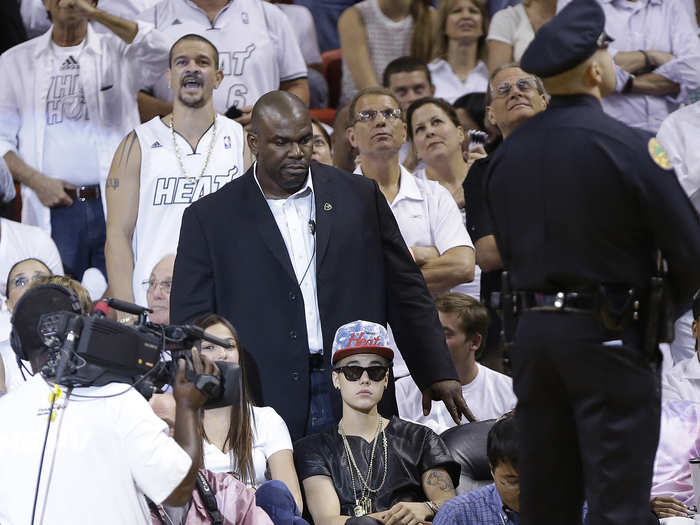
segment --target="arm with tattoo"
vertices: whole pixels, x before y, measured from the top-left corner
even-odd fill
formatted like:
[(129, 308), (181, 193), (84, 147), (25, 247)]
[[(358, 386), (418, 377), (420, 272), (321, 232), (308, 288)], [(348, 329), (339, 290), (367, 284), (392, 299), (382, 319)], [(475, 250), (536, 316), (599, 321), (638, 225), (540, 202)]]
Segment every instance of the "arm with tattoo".
[(447, 471), (443, 468), (432, 468), (423, 473), (422, 480), (422, 487), (429, 501), (433, 502), (439, 506), (446, 501), (456, 496), (456, 492), (451, 478)]
[(136, 133), (133, 131), (122, 140), (115, 153), (106, 184), (107, 215), (106, 228), (107, 237), (105, 251), (109, 287), (105, 295), (133, 302), (132, 280), (133, 276), (133, 263), (132, 240), (138, 214), (140, 183), (141, 149)]

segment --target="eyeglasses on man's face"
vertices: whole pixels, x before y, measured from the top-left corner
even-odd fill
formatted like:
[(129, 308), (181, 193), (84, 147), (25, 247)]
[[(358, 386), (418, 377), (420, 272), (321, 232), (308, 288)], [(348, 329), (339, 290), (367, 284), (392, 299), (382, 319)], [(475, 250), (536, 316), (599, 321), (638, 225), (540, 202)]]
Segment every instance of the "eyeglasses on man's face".
[(402, 116), (402, 110), (397, 108), (394, 109), (389, 108), (381, 110), (365, 110), (357, 112), (357, 115), (354, 122), (369, 122), (374, 121), (380, 114), (386, 121), (395, 120), (400, 120)]
[(512, 91), (513, 87), (517, 87), (520, 92), (525, 93), (537, 89), (537, 83), (535, 77), (525, 77), (519, 79), (514, 82), (508, 81), (503, 82), (491, 89), (493, 98), (506, 98)]
[(141, 281), (142, 286), (149, 292), (153, 292), (157, 288), (164, 294), (170, 294), (172, 285), (172, 279), (167, 279), (160, 281), (153, 279)]

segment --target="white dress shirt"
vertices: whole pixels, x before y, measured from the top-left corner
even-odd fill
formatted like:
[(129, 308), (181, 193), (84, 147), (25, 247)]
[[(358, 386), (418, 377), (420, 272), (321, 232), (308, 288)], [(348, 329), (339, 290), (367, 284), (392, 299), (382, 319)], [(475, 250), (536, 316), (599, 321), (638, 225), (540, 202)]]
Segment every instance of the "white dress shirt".
[(662, 123), (657, 135), (657, 140), (661, 143), (668, 155), (670, 161), (674, 168), (679, 181), (695, 208), (700, 214), (700, 101), (682, 108), (669, 115)]
[(427, 64), (431, 74), (432, 82), (435, 87), (435, 97), (446, 99), (451, 105), (461, 96), (471, 93), (485, 93), (488, 86), (488, 79), (489, 75), (488, 70), (484, 62), (479, 60), (476, 66), (463, 81), (455, 74), (451, 66), (446, 60), (439, 59)]
[[(689, 91), (700, 89), (700, 41), (697, 35), (697, 26), (691, 19), (682, 3), (677, 0), (640, 0), (633, 2), (626, 0), (599, 0), (606, 16), (605, 31), (616, 40), (610, 46), (610, 52), (613, 58), (618, 51), (656, 50), (672, 54), (674, 58), (653, 71), (680, 85), (680, 93), (675, 96), (660, 96), (637, 94), (611, 94), (603, 99), (603, 108), (608, 114), (631, 126), (645, 129), (654, 133), (658, 131), (662, 121), (682, 103), (686, 101)], [(618, 92), (622, 89), (629, 78), (629, 73), (615, 65)]]
[[(80, 77), (88, 113), (98, 132), (94, 139), (98, 160), (102, 192), (116, 147), (124, 136), (140, 122), (136, 98), (139, 91), (155, 81), (168, 66), (168, 51), (166, 39), (149, 24), (139, 22), (137, 35), (129, 45), (113, 34), (98, 34), (88, 25), (84, 50), (79, 54)], [(10, 72), (0, 84), (0, 157), (13, 150), (31, 167), (45, 173), (44, 157), (46, 130), (46, 113), (47, 95), (51, 81), (52, 62), (57, 59), (51, 49), (51, 28), (47, 33), (12, 48), (0, 56), (0, 70)], [(21, 191), (22, 203), (22, 222), (38, 226), (47, 231), (51, 228), (50, 210), (43, 205), (33, 190), (23, 185)]]
[[(435, 181), (417, 177), (410, 173), (403, 165), (400, 165), (400, 176), (399, 191), (394, 199), (389, 205), (395, 217), (404, 241), (408, 247), (417, 246), (434, 246), (441, 256), (449, 249), (460, 246), (466, 246), (474, 249), (473, 244), (468, 234), (456, 202), (448, 190)], [(408, 375), (409, 371), (397, 347), (390, 327), (388, 327), (390, 345), (395, 352), (393, 372), (396, 378)], [(358, 166), (353, 173), (363, 175), (361, 166)]]
[(679, 362), (663, 375), (662, 380), (662, 399), (664, 402), (677, 400), (689, 401), (700, 403), (700, 363), (696, 354), (693, 357)]
[[(323, 343), (317, 295), (316, 270), (315, 204), (312, 178), (310, 170), (303, 187), (292, 195), (285, 199), (269, 199), (265, 197), (283, 239), (303, 296), (308, 342), (310, 353), (323, 353)], [(256, 182), (264, 194), (257, 177), (257, 162), (254, 167), (254, 174)]]

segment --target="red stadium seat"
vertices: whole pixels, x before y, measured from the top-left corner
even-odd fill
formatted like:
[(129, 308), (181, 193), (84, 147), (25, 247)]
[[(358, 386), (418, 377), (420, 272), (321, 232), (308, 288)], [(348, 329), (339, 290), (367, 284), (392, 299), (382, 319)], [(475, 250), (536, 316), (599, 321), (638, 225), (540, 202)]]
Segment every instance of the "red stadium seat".
[(311, 109), (310, 112), (312, 117), (322, 122), (331, 126), (333, 125), (333, 121), (336, 113), (336, 109), (329, 108), (327, 109)]

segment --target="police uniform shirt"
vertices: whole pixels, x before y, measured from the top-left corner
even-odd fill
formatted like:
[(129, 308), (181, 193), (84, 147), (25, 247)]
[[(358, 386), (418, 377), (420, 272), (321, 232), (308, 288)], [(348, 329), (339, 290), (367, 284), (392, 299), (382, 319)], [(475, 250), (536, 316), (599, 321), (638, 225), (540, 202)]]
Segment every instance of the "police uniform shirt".
[(593, 283), (616, 283), (646, 287), (653, 272), (653, 251), (660, 247), (670, 267), (669, 277), (676, 304), (686, 303), (699, 284), (696, 277), (700, 261), (700, 221), (679, 184), (660, 144), (645, 132), (630, 128), (603, 113), (600, 102), (589, 95), (553, 96), (547, 110), (527, 120), (505, 140), (492, 160), (487, 180), (487, 197), (496, 228), (497, 243), (506, 267), (510, 269), (513, 289), (544, 291), (577, 290)]

